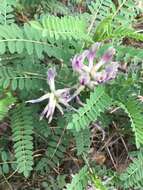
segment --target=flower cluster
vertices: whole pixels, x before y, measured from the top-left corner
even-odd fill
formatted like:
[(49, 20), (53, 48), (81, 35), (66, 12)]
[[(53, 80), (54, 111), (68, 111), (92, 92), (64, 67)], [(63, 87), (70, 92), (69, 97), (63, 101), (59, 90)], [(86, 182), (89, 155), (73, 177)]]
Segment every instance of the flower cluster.
[[(77, 55), (76, 54), (72, 60), (72, 64), (73, 70), (77, 72), (79, 75), (79, 81), (81, 85), (84, 85), (90, 87), (88, 88), (92, 88), (96, 85), (101, 84), (99, 83), (104, 83), (116, 77), (118, 67), (118, 63), (117, 62), (113, 62), (112, 59), (115, 53), (115, 49), (113, 48), (109, 48), (104, 54), (99, 61), (95, 64), (94, 65), (94, 61), (96, 57), (96, 53), (101, 44), (99, 43), (95, 43), (89, 50), (85, 50), (82, 54)], [(88, 62), (88, 65), (84, 64), (85, 60), (89, 61)]]
[[(49, 84), (50, 90), (51, 92), (44, 95), (37, 99), (27, 101), (27, 103), (38, 103), (43, 101), (47, 99), (49, 99), (49, 101), (42, 113), (40, 119), (42, 119), (46, 114), (46, 118), (48, 118), (50, 124), (54, 113), (56, 106), (62, 115), (64, 113), (61, 104), (65, 106), (65, 107), (69, 107), (69, 102), (83, 90), (85, 86), (92, 88), (101, 83), (105, 83), (105, 82), (115, 78), (117, 73), (118, 65), (118, 63), (112, 61), (113, 56), (115, 53), (115, 49), (110, 47), (96, 64), (94, 64), (95, 56), (96, 58), (96, 53), (101, 44), (99, 43), (95, 43), (89, 50), (85, 50), (82, 54), (78, 55), (75, 55), (73, 59), (72, 60), (72, 64), (73, 70), (77, 72), (79, 75), (79, 81), (81, 86), (77, 89), (74, 95), (70, 96), (70, 88), (68, 88), (60, 89), (56, 90), (55, 85), (55, 80), (56, 72), (55, 68), (50, 68), (47, 73), (47, 83)], [(89, 61), (88, 62), (88, 65), (84, 64), (85, 60)]]

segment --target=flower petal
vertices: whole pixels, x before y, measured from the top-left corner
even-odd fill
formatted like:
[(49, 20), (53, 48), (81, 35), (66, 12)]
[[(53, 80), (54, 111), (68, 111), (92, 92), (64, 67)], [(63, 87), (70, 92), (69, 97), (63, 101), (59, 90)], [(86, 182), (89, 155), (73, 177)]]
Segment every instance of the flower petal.
[(52, 119), (55, 109), (56, 105), (56, 101), (54, 93), (53, 95), (52, 93), (49, 99), (48, 110), (48, 111), (46, 115), (46, 118), (49, 118), (48, 123), (50, 123)]
[(44, 95), (37, 99), (33, 100), (26, 101), (26, 103), (38, 103), (44, 100), (49, 98), (50, 94), (48, 93)]
[(40, 120), (42, 120), (46, 113), (48, 112), (49, 108), (49, 104), (47, 104), (40, 116)]
[[(48, 122), (49, 124), (52, 120), (53, 116), (56, 106), (56, 101), (54, 101), (51, 107), (49, 104), (49, 109), (47, 113), (46, 117), (48, 120)], [(50, 119), (48, 119), (48, 118), (49, 118)]]
[(93, 66), (91, 73), (92, 76), (94, 76), (97, 71), (106, 63), (108, 63), (112, 60), (113, 56), (115, 53), (115, 49), (113, 48), (109, 48), (104, 54), (101, 59), (97, 64)]
[(118, 63), (116, 62), (112, 62), (112, 64), (107, 65), (104, 70), (103, 70), (100, 72), (96, 72), (93, 78), (93, 79), (99, 83), (102, 83), (107, 82), (107, 81), (115, 78), (117, 74), (118, 68)]
[(85, 66), (83, 63), (85, 58), (86, 58), (87, 54), (88, 54), (88, 50), (85, 50), (82, 54), (78, 55), (75, 55), (73, 59), (72, 60), (72, 66), (73, 70), (79, 72), (80, 73)]
[(115, 49), (111, 47), (112, 48), (108, 48), (108, 49), (103, 56), (102, 55), (101, 61), (103, 64), (106, 63), (110, 62), (112, 59), (115, 53)]
[(56, 104), (57, 109), (58, 108), (62, 115), (64, 114), (62, 107), (61, 108), (60, 104)]
[(101, 44), (102, 43), (96, 42), (98, 43), (93, 44), (91, 47), (87, 56), (89, 63), (89, 68), (91, 69), (93, 66), (94, 59), (96, 55), (96, 53), (99, 48)]
[(49, 98), (49, 102), (47, 106), (46, 106), (41, 114), (40, 120), (44, 118), (42, 117), (44, 117), (46, 113), (46, 118), (49, 118), (49, 121), (48, 122), (50, 123), (52, 119), (55, 109), (56, 104), (56, 100), (54, 95), (55, 94), (51, 93)]
[(52, 92), (55, 91), (55, 81), (54, 80), (57, 73), (56, 74), (56, 69), (54, 68), (50, 68), (49, 70), (48, 68), (47, 77), (47, 81), (50, 87), (50, 89)]
[(107, 66), (106, 66), (105, 70), (107, 74), (107, 79), (105, 80), (110, 80), (115, 78), (117, 74), (118, 70), (118, 68), (119, 64), (116, 62), (112, 62), (112, 66), (111, 64)]
[(73, 59), (72, 60), (72, 66), (73, 70), (79, 72), (82, 68), (82, 62), (78, 55), (75, 55)]

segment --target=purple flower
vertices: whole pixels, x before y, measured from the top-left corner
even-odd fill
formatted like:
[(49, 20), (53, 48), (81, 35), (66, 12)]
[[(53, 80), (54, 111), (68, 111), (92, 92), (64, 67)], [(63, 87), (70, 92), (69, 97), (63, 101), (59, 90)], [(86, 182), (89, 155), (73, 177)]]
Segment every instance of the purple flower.
[(62, 114), (64, 114), (63, 109), (60, 104), (61, 104), (67, 107), (69, 106), (68, 102), (70, 101), (70, 90), (69, 88), (61, 89), (56, 90), (55, 87), (55, 80), (56, 72), (55, 68), (50, 68), (47, 73), (47, 81), (49, 85), (51, 92), (44, 95), (37, 99), (33, 100), (30, 100), (26, 102), (29, 103), (38, 103), (43, 101), (47, 99), (49, 99), (49, 101), (48, 103), (41, 114), (40, 119), (41, 121), (45, 115), (49, 123), (52, 121), (53, 115), (56, 108), (56, 106), (61, 113)]
[[(95, 64), (94, 65), (95, 56), (96, 58), (96, 53), (99, 48), (101, 44), (100, 43), (96, 43), (92, 45), (92, 47), (88, 50), (86, 50), (81, 54), (77, 56), (77, 55), (73, 58), (72, 62), (72, 66), (74, 71), (78, 72), (79, 76), (79, 81), (81, 85), (88, 86), (89, 88), (93, 88), (95, 86), (100, 83), (103, 83), (115, 78), (117, 74), (118, 68), (118, 63), (116, 62), (112, 62), (113, 57), (115, 53), (115, 49), (111, 47), (107, 49), (107, 50), (103, 55), (100, 60), (100, 61)], [(86, 58), (88, 61), (88, 65), (85, 65), (84, 62)]]

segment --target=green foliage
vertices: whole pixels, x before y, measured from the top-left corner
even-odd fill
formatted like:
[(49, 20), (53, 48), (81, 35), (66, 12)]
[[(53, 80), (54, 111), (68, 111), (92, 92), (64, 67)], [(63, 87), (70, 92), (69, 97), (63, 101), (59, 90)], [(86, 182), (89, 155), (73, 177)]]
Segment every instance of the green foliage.
[(94, 188), (94, 187), (100, 190), (107, 190), (107, 189), (103, 184), (99, 177), (92, 171), (92, 168), (89, 169), (87, 166), (84, 166), (78, 173), (74, 175), (70, 184), (67, 184), (66, 189), (67, 190), (80, 190), (87, 189), (88, 187), (89, 182), (92, 182), (91, 187)]
[(72, 119), (73, 120), (69, 123), (67, 128), (69, 129), (76, 130), (77, 132), (81, 130), (82, 129), (86, 129), (84, 128), (88, 127), (91, 122), (96, 121), (97, 117), (100, 116), (101, 112), (103, 112), (109, 107), (111, 103), (111, 99), (110, 98), (106, 93), (103, 87), (101, 86), (95, 88), (94, 92), (92, 92), (91, 91), (90, 98), (86, 100), (86, 104), (78, 110), (78, 113), (73, 114)]
[(122, 102), (118, 102), (117, 104), (127, 113), (130, 119), (132, 129), (134, 133), (135, 137), (136, 144), (137, 148), (141, 148), (140, 147), (143, 143), (143, 127), (142, 125), (143, 121), (141, 105), (139, 103), (139, 101), (138, 101), (133, 98), (129, 98), (129, 99)]
[(139, 153), (137, 158), (135, 158), (131, 164), (129, 164), (128, 168), (122, 173), (120, 178), (122, 183), (123, 188), (125, 189), (129, 189), (135, 187), (138, 189), (141, 189), (143, 186), (143, 169), (142, 171), (143, 165), (143, 157), (142, 153)]
[[(58, 190), (56, 189), (60, 190), (64, 190), (63, 189), (66, 184), (66, 178), (65, 180), (66, 176), (64, 175), (58, 175), (56, 179), (52, 178), (54, 177), (49, 176), (48, 182), (46, 181), (42, 182), (42, 186), (44, 189), (45, 190)], [(38, 190), (40, 190), (39, 188)]]
[(130, 62), (132, 60), (137, 60), (141, 61), (143, 58), (142, 49), (138, 48), (130, 47), (131, 46), (121, 45), (123, 46), (118, 46), (117, 49), (116, 59), (120, 61), (122, 60), (128, 62), (126, 61)]
[(112, 29), (111, 25), (112, 21), (112, 16), (108, 16), (110, 17), (105, 18), (101, 21), (97, 27), (93, 38), (94, 38), (95, 41), (99, 41), (104, 40), (109, 37), (112, 33)]
[(51, 1), (44, 1), (42, 2), (42, 6), (44, 10), (50, 12), (51, 14), (58, 15), (58, 14), (63, 15), (67, 15), (71, 12), (70, 11), (66, 5), (59, 1), (53, 0)]
[(42, 57), (42, 53), (47, 53), (49, 57), (53, 56), (59, 58), (59, 56), (61, 53), (61, 49), (53, 44), (49, 43), (48, 44), (47, 38), (43, 38), (41, 34), (41, 31), (35, 29), (29, 25), (27, 24), (25, 24), (23, 28), (21, 28), (15, 24), (10, 24), (12, 25), (5, 25), (7, 26), (0, 25), (0, 54), (3, 54), (7, 52), (8, 51), (12, 54), (16, 53), (20, 54), (25, 52), (25, 51), (30, 55), (34, 54), (38, 56), (40, 58)]
[[(3, 175), (8, 174), (9, 173), (11, 169), (10, 164), (9, 164), (11, 160), (11, 156), (9, 152), (4, 150), (5, 149), (1, 149), (0, 157), (2, 162), (0, 166), (0, 174)], [(11, 166), (13, 166), (12, 163)]]
[(75, 175), (74, 176), (72, 180), (71, 184), (67, 184), (66, 190), (82, 190), (86, 188), (88, 183), (88, 169), (86, 166), (84, 167), (79, 171), (80, 172)]
[(13, 15), (14, 10), (13, 8), (15, 4), (15, 0), (1, 0), (0, 9), (0, 24), (1, 24), (5, 25), (10, 24), (14, 22), (14, 13)]
[(13, 148), (14, 146), (15, 155), (17, 163), (17, 168), (19, 173), (23, 173), (25, 177), (28, 177), (32, 169), (33, 163), (33, 136), (32, 138), (33, 130), (33, 119), (31, 110), (23, 105), (19, 105), (13, 110), (11, 119), (12, 129), (12, 138), (14, 143)]
[[(129, 189), (141, 189), (143, 185), (142, 181), (143, 177), (142, 167), (143, 159), (142, 153), (138, 154), (138, 158), (135, 159), (123, 173), (121, 170), (121, 184), (119, 184), (119, 175), (118, 170), (122, 169), (122, 162), (120, 166), (120, 159), (124, 164), (125, 158), (129, 163), (129, 156), (123, 151), (122, 155), (117, 151), (115, 153), (117, 147), (123, 144), (130, 151), (141, 152), (143, 141), (143, 116), (142, 118), (143, 109), (137, 98), (143, 99), (142, 64), (143, 54), (141, 41), (143, 41), (142, 29), (140, 30), (141, 23), (137, 23), (140, 16), (141, 11), (136, 5), (134, 0), (97, 0), (93, 1), (73, 0), (55, 0), (51, 1), (43, 0), (2, 0), (0, 6), (0, 116), (0, 166), (1, 184), (4, 181), (12, 186), (19, 181), (21, 186), (15, 189), (48, 190), (81, 190), (92, 188), (101, 190), (122, 188)], [(104, 84), (99, 84), (93, 89), (87, 89), (86, 85), (83, 91), (78, 94), (80, 98), (75, 97), (66, 105), (62, 105), (63, 115), (55, 108), (52, 122), (48, 124), (46, 117), (39, 121), (39, 114), (44, 107), (49, 101), (51, 105), (47, 105), (46, 109), (49, 110), (54, 104), (58, 105), (59, 98), (68, 99), (68, 94), (64, 93), (59, 96), (55, 96), (53, 89), (54, 98), (46, 99), (45, 101), (30, 107), (24, 102), (38, 97), (51, 91), (51, 85), (46, 84), (51, 82), (47, 76), (47, 69), (51, 67), (55, 67), (57, 72), (55, 83), (56, 90), (61, 89), (69, 88), (71, 96), (78, 91), (79, 81), (73, 70), (71, 62), (74, 56), (81, 53), (94, 43), (93, 41), (102, 42), (102, 45), (97, 52), (97, 57), (100, 60), (106, 49), (112, 46), (116, 49), (116, 53), (113, 59), (114, 63), (118, 61), (119, 67), (117, 78)], [(105, 152), (106, 161), (102, 166), (98, 167), (97, 162), (90, 158), (90, 148), (98, 152)], [(100, 129), (94, 130), (95, 134), (92, 136), (89, 126), (95, 122), (99, 123)], [(112, 163), (107, 153), (107, 146), (113, 158)], [(102, 66), (97, 74), (102, 73)], [(102, 139), (103, 131), (105, 136), (104, 140)], [(113, 109), (117, 106), (122, 109)], [(96, 57), (93, 64), (97, 63)], [(107, 143), (110, 138), (112, 142)], [(112, 170), (114, 165), (116, 171)], [(22, 176), (27, 177), (26, 181)], [(117, 124), (117, 129), (113, 127)], [(114, 158), (116, 162), (113, 165)], [(72, 178), (71, 174), (75, 174)], [(124, 142), (120, 143), (122, 139)]]
[(123, 24), (127, 26), (132, 25), (132, 24), (135, 20), (135, 19), (140, 12), (140, 10), (136, 5), (135, 7), (135, 3), (134, 0), (118, 0), (118, 5), (116, 9), (112, 9), (112, 11), (115, 15), (114, 18), (114, 22), (117, 23)]
[(63, 159), (65, 155), (66, 148), (68, 144), (67, 138), (65, 138), (64, 134), (64, 130), (59, 128), (60, 129), (55, 129), (54, 133), (49, 136), (48, 141), (48, 145), (44, 155), (42, 159), (38, 162), (36, 166), (36, 170), (40, 172), (41, 173), (49, 173), (51, 170), (52, 169), (56, 168), (61, 162)]
[(9, 92), (5, 92), (7, 93), (3, 93), (1, 94), (0, 103), (0, 120), (2, 120), (6, 115), (7, 117), (7, 114), (9, 110), (11, 105), (15, 103), (16, 99), (17, 98), (13, 97), (13, 95)]
[(143, 34), (137, 33), (134, 29), (130, 28), (127, 28), (123, 26), (119, 27), (113, 31), (112, 30), (112, 35), (111, 33), (108, 37), (110, 36), (110, 38), (122, 38), (126, 37), (133, 38), (133, 39), (143, 41)]
[(92, 1), (91, 2), (89, 6), (88, 7), (90, 11), (94, 18), (95, 19), (99, 22), (100, 21), (107, 17), (110, 13), (111, 9), (116, 9), (113, 7), (115, 7), (114, 3), (110, 0), (97, 0), (96, 2)]
[(75, 140), (76, 142), (77, 154), (80, 155), (84, 153), (87, 153), (89, 151), (91, 143), (90, 137), (91, 137), (90, 129), (88, 127), (84, 129), (79, 131), (80, 132), (73, 131)]
[(23, 4), (21, 5), (26, 6), (26, 8), (30, 6), (32, 7), (33, 6), (37, 5), (39, 2), (39, 0), (18, 0), (20, 4)]
[[(0, 71), (0, 75), (1, 87), (2, 85), (3, 89), (10, 88), (13, 90), (19, 89), (21, 90), (26, 89), (28, 90), (32, 88), (33, 89), (38, 88), (40, 83), (41, 84), (42, 84), (42, 80), (47, 80), (44, 77), (44, 75), (39, 73), (36, 73), (37, 71), (36, 67), (34, 66), (31, 70), (27, 68), (22, 65), (21, 65), (14, 69), (11, 65), (11, 67), (4, 66), (6, 67), (1, 67)], [(33, 71), (34, 67), (35, 67), (35, 72), (33, 72), (34, 70)]]
[(37, 29), (41, 31), (43, 37), (47, 36), (54, 39), (59, 40), (57, 39), (61, 38), (65, 40), (67, 39), (71, 40), (72, 38), (75, 39), (82, 39), (87, 38), (86, 33), (86, 23), (78, 17), (69, 16), (65, 16), (60, 18), (55, 16), (46, 16), (45, 18), (44, 16), (41, 22), (42, 23), (40, 23), (36, 21), (32, 21), (31, 24), (32, 27)]
[[(135, 30), (133, 29), (132, 28), (132, 24), (135, 19), (135, 17), (139, 14), (140, 10), (134, 6), (134, 1), (132, 0), (120, 0), (122, 1), (118, 1), (118, 4), (117, 9), (112, 2), (111, 4), (110, 2), (110, 9), (106, 9), (110, 11), (109, 12), (101, 21), (97, 26), (95, 31), (93, 39), (96, 41), (103, 41), (109, 39), (114, 39), (114, 38), (118, 39), (126, 37), (132, 38), (137, 40), (141, 40), (143, 39), (142, 34), (137, 34)], [(99, 6), (101, 5), (99, 2)], [(106, 10), (105, 8), (104, 11)]]

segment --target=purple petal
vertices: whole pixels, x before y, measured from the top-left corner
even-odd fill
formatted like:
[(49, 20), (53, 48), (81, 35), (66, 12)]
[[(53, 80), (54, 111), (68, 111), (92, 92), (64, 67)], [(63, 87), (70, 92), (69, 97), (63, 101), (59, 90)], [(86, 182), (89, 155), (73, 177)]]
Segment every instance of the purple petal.
[(73, 70), (74, 70), (80, 73), (82, 70), (84, 66), (83, 61), (84, 63), (84, 60), (86, 57), (88, 53), (88, 50), (85, 50), (82, 54), (78, 55), (75, 55), (73, 59), (72, 60), (72, 66)]
[(87, 56), (89, 63), (90, 70), (93, 66), (94, 58), (95, 58), (97, 50), (98, 50), (101, 44), (102, 43), (100, 43), (96, 42), (98, 43), (93, 44), (89, 51), (88, 55)]
[(107, 81), (115, 78), (117, 74), (118, 68), (118, 63), (114, 62), (113, 61), (111, 66), (111, 64), (106, 66), (105, 69), (100, 72), (96, 72), (94, 76), (94, 80), (98, 82), (98, 83), (102, 83), (107, 82)]
[(109, 48), (102, 57), (100, 61), (95, 65), (93, 67), (91, 73), (93, 75), (106, 63), (110, 62), (112, 60), (113, 56), (115, 53), (115, 49), (113, 48)]
[(103, 64), (106, 63), (110, 62), (112, 59), (115, 53), (115, 49), (113, 48), (109, 48), (102, 57), (101, 60), (101, 61)]
[(49, 70), (48, 68), (47, 77), (47, 81), (50, 87), (50, 90), (53, 91), (55, 90), (55, 81), (54, 80), (57, 73), (56, 72), (55, 68), (50, 68)]
[(77, 71), (77, 72), (81, 70), (82, 68), (82, 62), (78, 55), (75, 55), (72, 61), (72, 66), (73, 70)]

